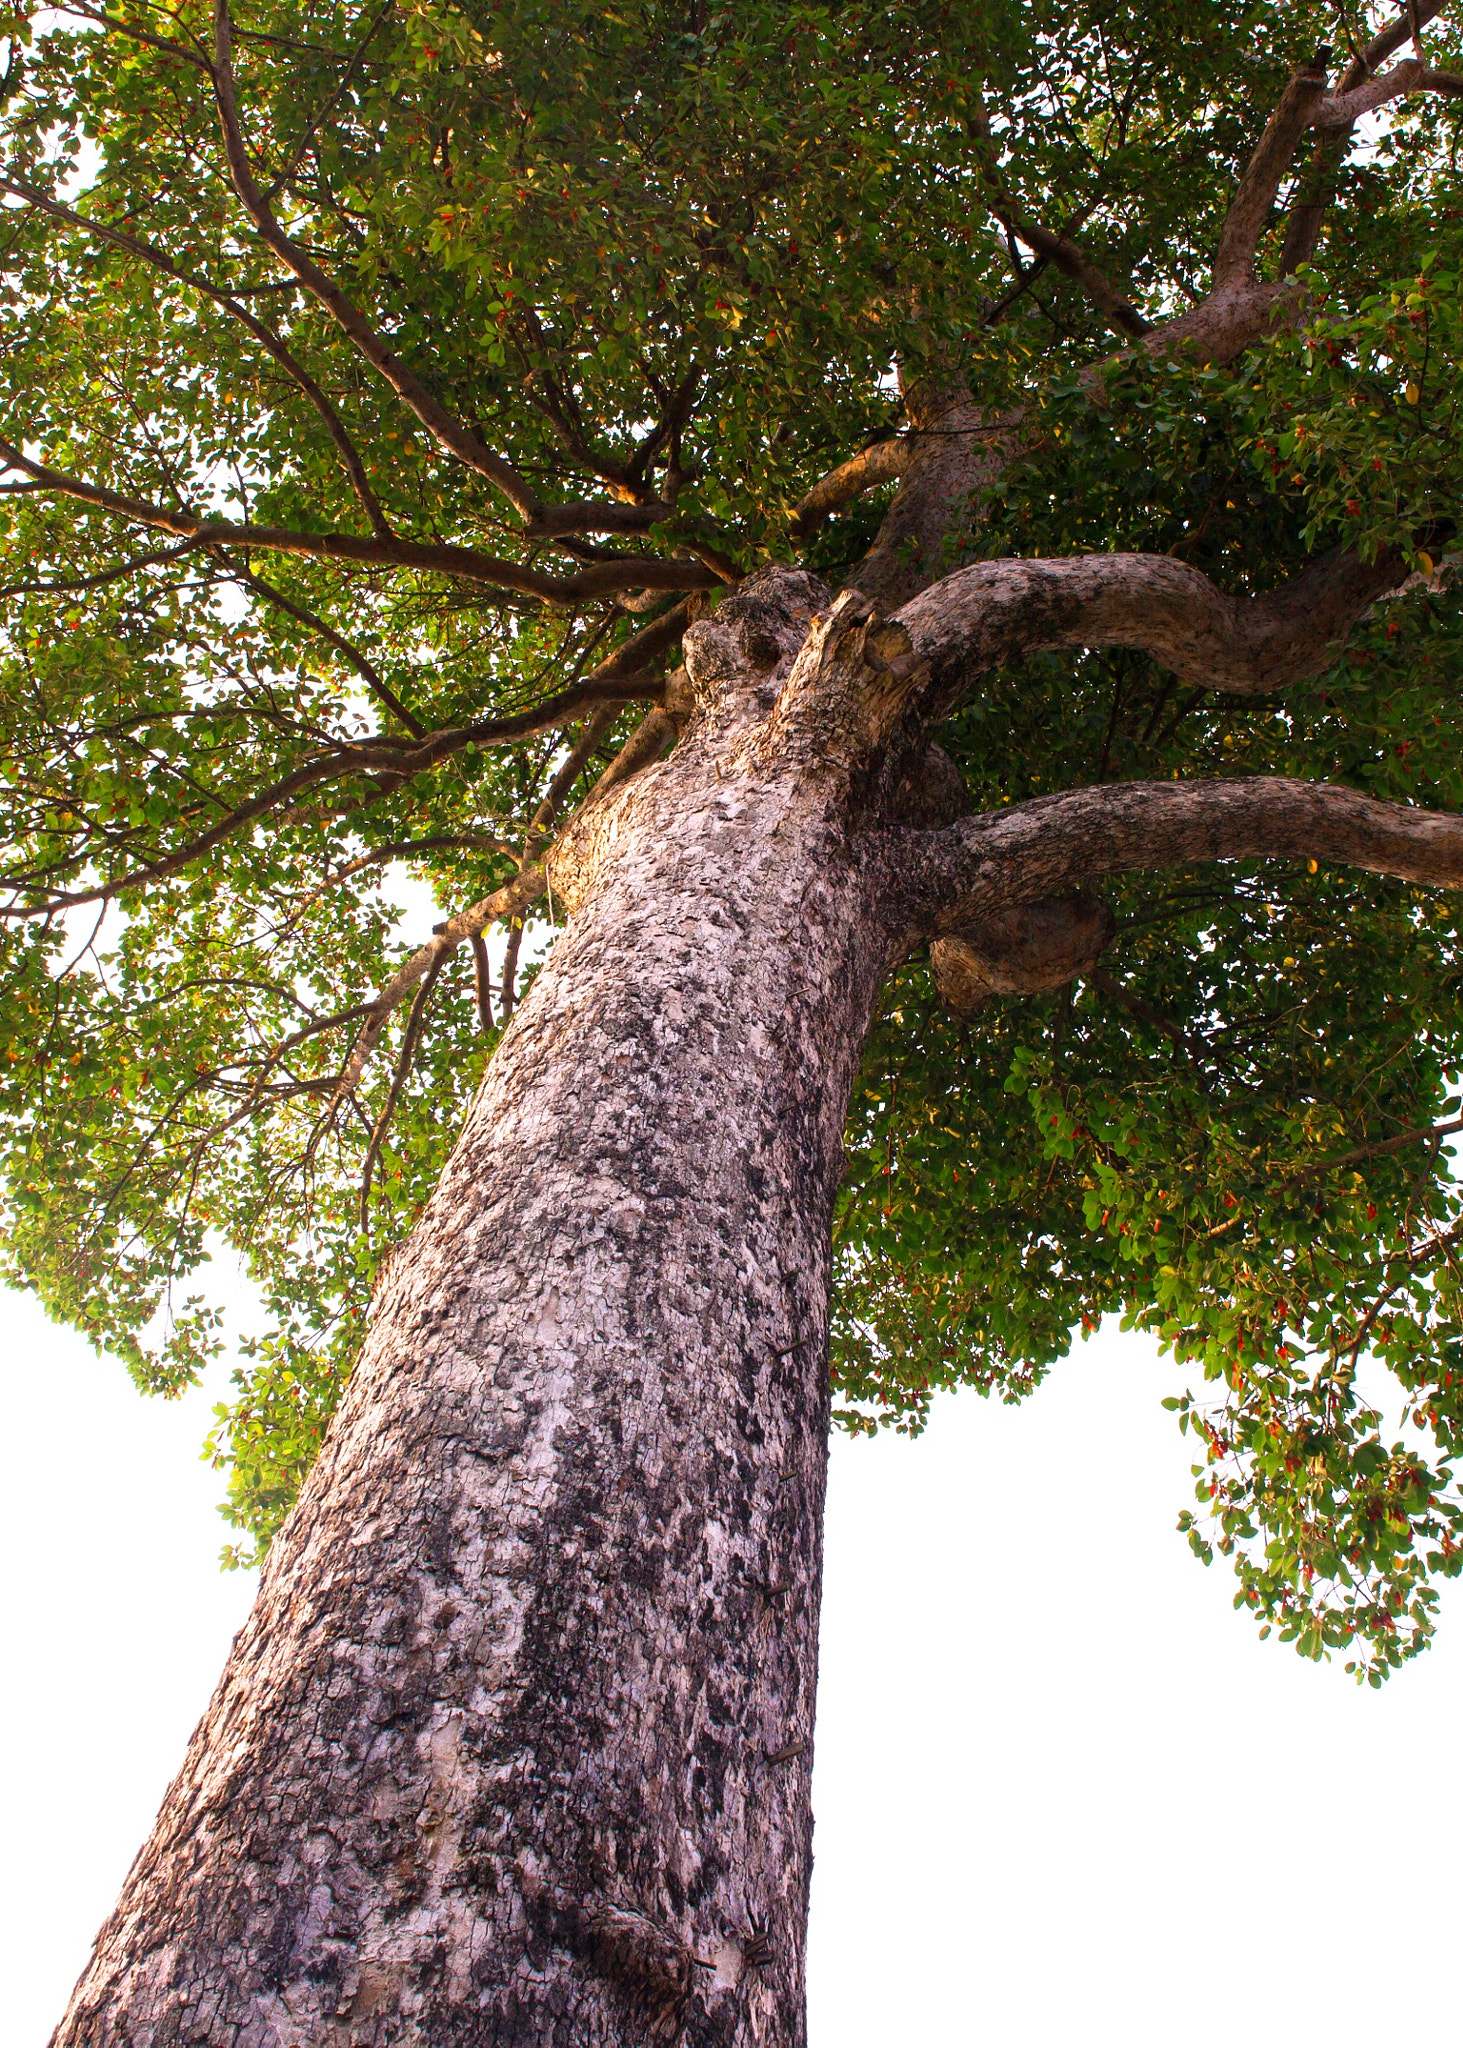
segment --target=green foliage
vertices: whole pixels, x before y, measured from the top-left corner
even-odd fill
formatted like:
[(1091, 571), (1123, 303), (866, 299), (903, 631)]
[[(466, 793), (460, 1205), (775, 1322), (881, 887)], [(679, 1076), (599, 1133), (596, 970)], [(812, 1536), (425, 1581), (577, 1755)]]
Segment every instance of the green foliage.
[[(1100, 977), (1058, 997), (994, 1000), (972, 1025), (948, 1017), (919, 965), (892, 984), (855, 1102), (841, 1227), (837, 1373), (845, 1428), (922, 1428), (935, 1390), (961, 1383), (1020, 1399), (1103, 1313), (1117, 1311), (1215, 1384), (1206, 1403), (1188, 1391), (1169, 1400), (1205, 1445), (1195, 1514), (1180, 1518), (1198, 1555), (1234, 1554), (1245, 1604), (1309, 1655), (1346, 1647), (1356, 1674), (1376, 1680), (1431, 1635), (1436, 1580), (1463, 1561), (1463, 1506), (1450, 1461), (1463, 1420), (1463, 1315), (1457, 1258), (1463, 1211), (1446, 1141), (1463, 1105), (1463, 959), (1454, 904), (1393, 884), (1272, 863), (1139, 878), (1109, 890), (1120, 928)], [(1443, 524), (1460, 482), (1449, 385), (1425, 428), (1407, 391), (1457, 320), (1455, 277), (1429, 268), (1410, 292), (1368, 293), (1358, 313), (1284, 334), (1232, 377), (1190, 362), (1132, 365), (1092, 386), (1056, 379), (1043, 401), (1047, 436), (1032, 459), (1007, 471), (984, 536), (996, 551), (1055, 554), (1110, 547), (1181, 553), (1231, 588), (1266, 588), (1280, 564), (1344, 533), (1360, 447), (1392, 480), (1367, 492), (1364, 546)], [(1379, 613), (1321, 679), (1258, 704), (1183, 689), (1141, 655), (1044, 656), (992, 680), (946, 735), (977, 808), (1098, 780), (1250, 771), (1343, 781), (1376, 795), (1455, 811), (1463, 804), (1454, 689), (1463, 635), (1455, 591), (1415, 590)], [(1393, 1385), (1366, 1398), (1368, 1362), (1388, 1368)], [(1378, 389), (1381, 332), (1392, 396)], [(1442, 1123), (1442, 1138), (1393, 1144)]]
[[(1042, 657), (990, 676), (943, 735), (979, 807), (1118, 777), (1280, 771), (1462, 809), (1455, 688), (1463, 620), (1441, 563), (1460, 485), (1457, 102), (1409, 100), (1343, 162), (1298, 321), (1232, 364), (1123, 352), (1072, 280), (1025, 257), (990, 208), (1080, 231), (1084, 250), (1155, 321), (1201, 290), (1236, 179), (1296, 60), (1381, 21), (1329, 5), (992, 0), (960, 5), (398, 0), (362, 9), (259, 0), (233, 23), (248, 156), (280, 219), (442, 402), (554, 502), (647, 489), (675, 507), (625, 549), (757, 563), (795, 553), (788, 514), (819, 475), (901, 417), (890, 371), (958, 361), (987, 414), (1026, 408), (1025, 452), (982, 499), (952, 556), (1168, 550), (1238, 591), (1265, 590), (1321, 549), (1403, 547), (1424, 581), (1373, 619), (1327, 675), (1275, 702), (1215, 699), (1129, 653)], [(175, 537), (12, 473), (1, 493), (0, 748), (9, 910), (0, 939), (0, 1139), (7, 1190), (4, 1266), (164, 1396), (191, 1382), (225, 1338), (197, 1276), (213, 1247), (243, 1250), (270, 1311), (212, 1440), (239, 1531), (267, 1542), (307, 1469), (359, 1345), (375, 1270), (426, 1200), (490, 1048), (461, 953), (436, 983), (361, 1219), (361, 1160), (405, 1044), (402, 1011), (343, 1116), (331, 1104), (362, 1005), (424, 934), (421, 888), (453, 912), (511, 877), (571, 732), (494, 747), (461, 736), (562, 689), (646, 620), (608, 602), (540, 609), (478, 579)], [(1452, 907), (1398, 886), (1293, 865), (1145, 877), (1112, 892), (1122, 929), (1099, 980), (953, 1023), (914, 962), (890, 986), (852, 1114), (834, 1371), (849, 1426), (920, 1426), (934, 1388), (966, 1382), (1017, 1399), (1104, 1313), (1119, 1311), (1174, 1353), (1177, 1414), (1203, 1450), (1193, 1542), (1234, 1554), (1245, 1604), (1312, 1655), (1339, 1648), (1373, 1677), (1426, 1638), (1436, 1579), (1462, 1555), (1451, 1458), (1463, 1372), (1448, 1145), (1401, 1138), (1455, 1115), (1461, 973)], [(0, 434), (16, 451), (132, 502), (312, 536), (369, 534), (368, 495), (394, 533), (563, 572), (574, 561), (518, 534), (487, 479), (450, 457), (259, 242), (230, 187), (207, 70), (208, 10), (126, 3), (109, 14), (7, 10), (0, 166), (7, 194), (0, 286)], [(855, 562), (878, 522), (874, 499), (841, 514), (803, 553), (827, 574)], [(387, 772), (415, 731), (456, 736), (418, 773)], [(588, 751), (571, 803), (633, 726), (632, 707)]]

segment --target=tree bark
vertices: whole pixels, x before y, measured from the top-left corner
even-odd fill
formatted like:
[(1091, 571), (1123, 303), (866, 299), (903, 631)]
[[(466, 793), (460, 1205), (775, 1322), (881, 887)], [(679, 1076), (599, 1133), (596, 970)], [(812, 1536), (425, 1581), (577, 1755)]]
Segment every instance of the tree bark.
[(811, 1863), (810, 1778), (826, 1439), (830, 1223), (848, 1094), (876, 991), (896, 946), (845, 801), (847, 777), (756, 760), (754, 742), (806, 627), (800, 618), (729, 604), (700, 630), (700, 714), (674, 754), (614, 793), (555, 869), (555, 889), (581, 905), (497, 1051), (442, 1183), (379, 1290), (372, 1331), (315, 1471), (267, 1562), (256, 1607), (56, 2037), (56, 2043), (294, 2048), (294, 2044), (717, 2044), (774, 2048), (803, 2041), (804, 1928)]
[(1087, 619), (1028, 582), (962, 570), (888, 621), (857, 591), (836, 599), (800, 572), (768, 570), (692, 626), (637, 773), (604, 785), (545, 865), (572, 919), (498, 1049), (439, 1188), (380, 1286), (373, 1328), (316, 1468), (269, 1557), (254, 1613), (55, 2038), (64, 2048), (439, 2048), (797, 2047), (804, 2039), (803, 1962), (812, 1837), (809, 1799), (827, 1418), (830, 1227), (849, 1092), (881, 979), (921, 938), (936, 938), (935, 978), (963, 1007), (1093, 970), (1113, 923), (1083, 887), (1121, 870), (1266, 854), (1343, 861), (1444, 886), (1463, 884), (1463, 827), (1456, 818), (1280, 778), (1095, 786), (962, 818), (958, 777), (926, 736), (927, 706), (945, 707), (956, 620), (964, 616), (974, 664), (1115, 629), (1106, 568), (1080, 569)]

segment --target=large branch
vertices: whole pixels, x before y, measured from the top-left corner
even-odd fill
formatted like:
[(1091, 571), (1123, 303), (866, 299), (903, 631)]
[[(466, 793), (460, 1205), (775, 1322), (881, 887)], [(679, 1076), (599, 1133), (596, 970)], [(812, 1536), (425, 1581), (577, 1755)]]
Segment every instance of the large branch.
[(1393, 67), (1390, 71), (1373, 76), (1350, 91), (1327, 96), (1320, 102), (1311, 124), (1322, 132), (1346, 130), (1362, 115), (1395, 99), (1421, 92), (1451, 97), (1463, 96), (1463, 75), (1435, 69), (1421, 60), (1408, 59)]
[(1335, 87), (1318, 103), (1312, 126), (1317, 138), (1306, 174), (1294, 196), (1279, 264), (1280, 277), (1287, 278), (1313, 257), (1351, 139), (1355, 120), (1373, 106), (1413, 87), (1399, 67), (1380, 75), (1377, 68), (1407, 40), (1416, 40), (1423, 26), (1441, 10), (1441, 0), (1423, 0), (1392, 21), (1365, 50), (1359, 50)]
[(1276, 196), (1303, 136), (1312, 124), (1326, 89), (1324, 57), (1319, 57), (1292, 75), (1245, 169), (1227, 213), (1213, 267), (1213, 286), (1219, 291), (1253, 279), (1256, 250), (1270, 218)]
[(902, 475), (909, 464), (911, 444), (907, 437), (899, 436), (873, 441), (831, 471), (810, 488), (794, 510), (791, 522), (794, 533), (803, 538), (811, 535), (822, 521), (860, 496)]
[(905, 887), (918, 920), (929, 933), (970, 929), (1011, 905), (1050, 899), (1118, 873), (1179, 867), (1216, 860), (1295, 858), (1355, 867), (1425, 886), (1463, 889), (1463, 817), (1370, 798), (1349, 787), (1271, 777), (1173, 782), (1156, 781), (1096, 785), (965, 818), (940, 833), (908, 834), (904, 841)]
[(1196, 569), (1167, 555), (1120, 554), (987, 562), (958, 571), (920, 593), (896, 615), (930, 671), (921, 710), (933, 720), (945, 716), (980, 673), (1043, 649), (1120, 645), (1144, 649), (1185, 681), (1232, 695), (1251, 696), (1272, 692), (1322, 671), (1357, 620), (1376, 599), (1403, 583), (1409, 571), (1399, 550), (1386, 550), (1372, 564), (1343, 549), (1316, 560), (1281, 587), (1258, 598), (1230, 597)]
[(39, 463), (0, 438), (0, 460), (33, 479), (46, 490), (107, 511), (133, 523), (203, 543), (388, 568), (407, 568), (439, 573), (502, 593), (529, 596), (549, 604), (574, 605), (631, 591), (654, 590), (673, 592), (719, 586), (724, 578), (700, 562), (644, 556), (608, 555), (585, 565), (575, 577), (557, 577), (516, 562), (456, 544), (415, 542), (394, 535), (370, 537), (337, 532), (315, 533), (206, 518), (128, 497)]

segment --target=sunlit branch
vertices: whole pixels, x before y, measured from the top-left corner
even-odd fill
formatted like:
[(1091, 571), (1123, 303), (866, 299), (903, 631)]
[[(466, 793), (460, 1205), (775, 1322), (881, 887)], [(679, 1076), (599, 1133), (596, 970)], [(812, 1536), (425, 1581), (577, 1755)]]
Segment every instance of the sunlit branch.
[(446, 955), (438, 955), (426, 970), (413, 999), (401, 1048), (391, 1079), (385, 1103), (372, 1130), (363, 1164), (359, 1203), (360, 1219), (363, 1229), (369, 1221), (369, 1200), (372, 1177), (385, 1135), (395, 1111), (401, 1090), (413, 1064), (423, 1031), (427, 1008)]
[(1314, 1162), (1303, 1162), (1279, 1170), (1285, 1178), (1306, 1179), (1357, 1164), (1374, 1157), (1389, 1155), (1421, 1142), (1432, 1142), (1463, 1131), (1463, 1117), (1438, 1124), (1404, 1132), (1391, 1138), (1359, 1146)]
[(1463, 97), (1463, 76), (1434, 68), (1420, 60), (1409, 59), (1349, 90), (1323, 99), (1311, 124), (1322, 132), (1347, 130), (1362, 115), (1397, 98), (1421, 92), (1451, 97)]
[(792, 515), (792, 530), (801, 537), (807, 537), (822, 521), (858, 497), (901, 476), (908, 465), (911, 445), (907, 437), (897, 436), (873, 442), (828, 473), (805, 494)]

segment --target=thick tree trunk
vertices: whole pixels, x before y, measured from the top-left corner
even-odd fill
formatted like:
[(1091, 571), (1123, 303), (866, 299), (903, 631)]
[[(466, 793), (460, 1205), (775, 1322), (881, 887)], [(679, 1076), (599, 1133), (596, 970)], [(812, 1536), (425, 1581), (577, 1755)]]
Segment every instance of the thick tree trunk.
[(802, 2040), (804, 1931), (811, 1858), (809, 1789), (826, 1440), (829, 1230), (848, 1091), (891, 942), (833, 778), (758, 764), (747, 744), (770, 702), (720, 628), (701, 647), (702, 715), (676, 753), (605, 804), (559, 873), (580, 908), (498, 1051), (439, 1190), (381, 1290), (372, 1334), (304, 1496), (269, 1558), (256, 1608), (56, 2038), (66, 2044), (359, 2044), (792, 2044)]

